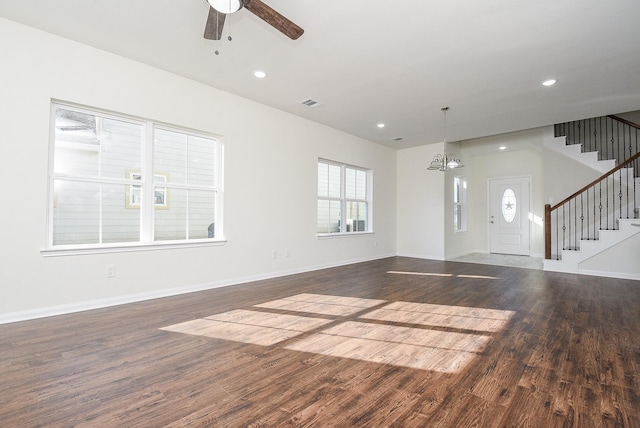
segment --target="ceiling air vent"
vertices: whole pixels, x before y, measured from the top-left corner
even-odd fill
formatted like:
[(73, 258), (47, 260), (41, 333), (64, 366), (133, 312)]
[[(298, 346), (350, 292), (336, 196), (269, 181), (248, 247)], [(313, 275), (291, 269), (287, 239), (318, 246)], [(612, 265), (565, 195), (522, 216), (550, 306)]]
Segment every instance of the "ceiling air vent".
[(300, 103), (309, 107), (313, 107), (318, 105), (319, 103), (318, 101), (311, 99), (307, 99), (303, 101)]
[(404, 138), (402, 137), (396, 137), (392, 139), (392, 141), (399, 142), (404, 140)]

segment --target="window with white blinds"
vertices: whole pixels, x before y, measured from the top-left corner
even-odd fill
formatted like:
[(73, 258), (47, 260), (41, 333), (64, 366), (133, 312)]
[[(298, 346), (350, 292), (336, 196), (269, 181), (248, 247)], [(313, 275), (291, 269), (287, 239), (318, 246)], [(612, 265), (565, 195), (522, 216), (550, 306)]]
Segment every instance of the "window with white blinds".
[(151, 244), (156, 242), (210, 240), (221, 237), (220, 220), (221, 144), (215, 137), (134, 118), (62, 104), (52, 103), (52, 149), (48, 248), (82, 247), (97, 247), (130, 244)]
[(351, 233), (356, 232), (371, 232), (370, 216), (371, 204), (370, 198), (371, 190), (371, 170), (321, 159), (318, 164), (317, 234)]

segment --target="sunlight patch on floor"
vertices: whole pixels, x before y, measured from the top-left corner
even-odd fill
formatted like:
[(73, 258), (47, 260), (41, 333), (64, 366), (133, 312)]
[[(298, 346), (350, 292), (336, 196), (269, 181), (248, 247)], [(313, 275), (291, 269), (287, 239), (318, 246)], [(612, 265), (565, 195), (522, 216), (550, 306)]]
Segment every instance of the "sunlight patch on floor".
[(489, 336), (440, 331), (428, 329), (347, 321), (291, 344), (286, 349), (319, 354), (388, 364), (405, 367), (449, 373), (458, 371), (474, 358), (476, 353), (481, 352), (490, 340)]
[(374, 310), (361, 316), (361, 318), (383, 321), (416, 324), (427, 326), (452, 328), (456, 329), (486, 332), (496, 332), (502, 329), (515, 312), (491, 309), (461, 307), (457, 306), (428, 304), (407, 302), (394, 302), (380, 309)]
[(449, 277), (467, 278), (474, 279), (488, 279), (495, 280), (500, 278), (491, 276), (478, 275), (458, 274), (440, 273), (420, 272), (398, 271), (388, 271), (387, 274), (399, 274), (403, 275), (426, 276)]
[(473, 360), (474, 353), (454, 351), (432, 347), (427, 347), (395, 342), (389, 342), (360, 338), (329, 335), (323, 332), (298, 341), (286, 347), (286, 349), (304, 352), (308, 352), (331, 356), (392, 365), (410, 368), (448, 373), (456, 373)]
[(345, 337), (362, 338), (393, 343), (399, 343), (411, 345), (477, 353), (482, 351), (490, 339), (490, 336), (477, 334), (461, 333), (420, 328), (352, 321), (347, 321), (323, 330), (321, 334), (326, 334)]
[(368, 308), (387, 302), (383, 300), (357, 298), (338, 296), (330, 296), (305, 293), (256, 305), (254, 307), (273, 309), (320, 314), (324, 315), (343, 316), (348, 316)]
[[(299, 294), (253, 306), (257, 308), (321, 314), (327, 318), (277, 313), (260, 310), (234, 310), (162, 328), (162, 330), (265, 346), (275, 345), (286, 340), (291, 341), (284, 348), (290, 350), (446, 373), (456, 373), (473, 360), (476, 354), (482, 352), (490, 341), (492, 334), (504, 328), (514, 314), (514, 311), (411, 302), (388, 302), (384, 300), (313, 294)], [(348, 316), (357, 316), (357, 320), (344, 318)]]
[(332, 322), (331, 320), (289, 315), (267, 313), (243, 310), (235, 310), (199, 319), (185, 322), (162, 328), (163, 330), (247, 343), (264, 346), (269, 346), (295, 337), (306, 331), (312, 330)]
[(416, 276), (428, 276), (447, 277), (451, 277), (455, 276), (453, 274), (445, 273), (439, 273), (419, 272), (415, 272), (395, 271), (389, 271), (386, 273), (391, 274), (413, 275)]

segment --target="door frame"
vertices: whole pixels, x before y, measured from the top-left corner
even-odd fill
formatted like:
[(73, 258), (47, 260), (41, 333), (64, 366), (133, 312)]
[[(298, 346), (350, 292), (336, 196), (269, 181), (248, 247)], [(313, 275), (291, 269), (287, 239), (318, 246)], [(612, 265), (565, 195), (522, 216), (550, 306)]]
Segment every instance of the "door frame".
[(530, 219), (530, 215), (532, 215), (532, 196), (533, 192), (532, 187), (532, 175), (516, 175), (514, 176), (488, 177), (487, 181), (487, 211), (486, 216), (488, 253), (492, 255), (492, 233), (490, 220), (491, 216), (492, 203), (491, 196), (491, 185), (492, 181), (499, 180), (503, 181), (512, 180), (517, 180), (526, 179), (528, 183), (528, 193), (529, 213), (526, 213), (525, 217), (528, 227), (528, 237), (529, 241), (528, 246), (528, 254), (522, 256), (531, 257), (533, 234), (532, 220)]

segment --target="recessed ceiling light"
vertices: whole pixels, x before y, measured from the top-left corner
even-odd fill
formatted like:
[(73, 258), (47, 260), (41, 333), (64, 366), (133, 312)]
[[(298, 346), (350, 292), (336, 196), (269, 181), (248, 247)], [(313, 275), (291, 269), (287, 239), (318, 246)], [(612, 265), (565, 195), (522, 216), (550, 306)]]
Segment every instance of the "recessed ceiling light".
[(256, 78), (261, 79), (265, 78), (267, 75), (267, 73), (261, 70), (255, 70), (253, 73), (253, 74)]
[(555, 79), (549, 79), (542, 82), (543, 87), (544, 86), (551, 86), (557, 83), (557, 80)]
[(383, 123), (378, 123), (376, 126), (379, 128), (384, 128), (385, 126), (385, 124)]
[(499, 150), (505, 150), (508, 148), (505, 146), (501, 146), (500, 145)]

